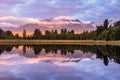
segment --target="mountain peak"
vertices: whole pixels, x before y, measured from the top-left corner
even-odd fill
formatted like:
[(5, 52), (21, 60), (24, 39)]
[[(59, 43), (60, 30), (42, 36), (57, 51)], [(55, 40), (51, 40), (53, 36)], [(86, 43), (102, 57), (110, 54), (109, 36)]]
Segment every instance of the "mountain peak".
[(54, 17), (53, 20), (72, 20), (72, 18), (68, 16), (56, 16), (58, 17)]
[(80, 20), (76, 19), (72, 19), (71, 17), (67, 16), (57, 16), (59, 17), (54, 17), (47, 19), (42, 20), (41, 22), (48, 24), (71, 24), (69, 23), (78, 24), (82, 24), (82, 22)]

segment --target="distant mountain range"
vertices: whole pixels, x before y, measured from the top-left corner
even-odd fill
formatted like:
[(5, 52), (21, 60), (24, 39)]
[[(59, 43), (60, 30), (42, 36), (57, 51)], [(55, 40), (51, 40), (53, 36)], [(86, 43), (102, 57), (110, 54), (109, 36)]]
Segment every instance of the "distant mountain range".
[(40, 23), (30, 23), (22, 25), (18, 25), (18, 27), (11, 27), (13, 26), (9, 27), (1, 26), (0, 27), (5, 30), (10, 30), (14, 32), (12, 33), (19, 33), (21, 35), (23, 31), (24, 28), (26, 30), (28, 34), (32, 34), (36, 28), (40, 29), (44, 35), (45, 30), (51, 30), (49, 31), (54, 30), (56, 30), (54, 29), (58, 30), (59, 33), (61, 29), (65, 29), (65, 27), (68, 31), (73, 30), (76, 32), (74, 33), (80, 33), (84, 31), (90, 31), (95, 29), (95, 25), (97, 25), (93, 23), (93, 22), (88, 24), (84, 23), (83, 24), (80, 20), (76, 19), (77, 20), (69, 19), (61, 19), (52, 18), (48, 19), (45, 19), (40, 21)]

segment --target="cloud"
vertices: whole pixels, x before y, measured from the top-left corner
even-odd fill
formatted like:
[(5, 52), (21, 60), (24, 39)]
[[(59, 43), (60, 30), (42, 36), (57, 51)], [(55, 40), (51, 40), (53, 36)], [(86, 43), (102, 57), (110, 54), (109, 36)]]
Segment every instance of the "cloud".
[(0, 58), (0, 64), (3, 65), (12, 65), (10, 66), (14, 65), (27, 64), (33, 64), (41, 62), (40, 61), (48, 63), (51, 63), (55, 65), (62, 66), (68, 66), (73, 64), (71, 63), (76, 63), (73, 61), (77, 61), (82, 59), (80, 58), (72, 58), (74, 59), (67, 58), (63, 57), (65, 56), (57, 55), (49, 54), (45, 55), (41, 55), (35, 58), (28, 58), (21, 56), (18, 54), (2, 54)]
[(12, 11), (17, 5), (24, 4), (26, 0), (0, 0), (0, 11), (1, 15), (0, 16), (8, 16), (13, 15), (11, 16), (15, 15), (14, 16), (18, 14), (14, 13), (14, 11)]
[(14, 16), (6, 16), (4, 17), (0, 17), (0, 26), (11, 27), (17, 27), (17, 25), (21, 24), (34, 23), (40, 23), (40, 20), (35, 18), (26, 18)]
[(4, 17), (0, 17), (0, 22), (8, 22), (14, 24), (19, 24), (32, 23), (39, 23), (40, 22), (39, 19), (31, 18), (25, 18), (13, 16), (6, 16)]
[(58, 16), (70, 16), (79, 19), (83, 21), (92, 21), (101, 22), (106, 18), (108, 18), (114, 20), (118, 20), (120, 18), (119, 13), (120, 15), (120, 1), (118, 0), (86, 0), (74, 0), (76, 1), (70, 0), (11, 0), (1, 0), (0, 5), (0, 10), (1, 16), (13, 16), (26, 17), (39, 18), (41, 19)]
[(18, 26), (13, 24), (4, 22), (0, 22), (0, 26), (3, 27), (13, 27), (17, 28)]

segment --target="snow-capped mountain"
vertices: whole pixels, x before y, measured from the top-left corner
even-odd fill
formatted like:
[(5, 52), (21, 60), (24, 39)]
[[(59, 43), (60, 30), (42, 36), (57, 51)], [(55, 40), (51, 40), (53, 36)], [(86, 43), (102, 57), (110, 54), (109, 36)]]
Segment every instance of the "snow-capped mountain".
[(30, 23), (18, 25), (15, 25), (18, 27), (14, 27), (10, 28), (12, 27), (7, 27), (1, 26), (1, 28), (5, 30), (9, 29), (13, 31), (15, 33), (19, 33), (21, 36), (21, 32), (22, 32), (24, 28), (26, 30), (28, 34), (32, 34), (36, 28), (40, 29), (42, 32), (43, 34), (45, 31), (46, 30), (51, 30), (49, 31), (54, 30), (56, 30), (54, 29), (58, 30), (59, 33), (61, 29), (65, 29), (65, 27), (68, 31), (73, 30), (76, 32), (74, 33), (80, 33), (84, 31), (90, 31), (95, 29), (96, 28), (92, 25), (94, 24), (89, 23), (91, 24), (86, 24), (81, 22), (80, 20), (76, 19), (72, 19), (68, 17), (53, 17), (55, 18), (46, 19), (37, 21), (36, 23), (34, 22), (35, 23)]

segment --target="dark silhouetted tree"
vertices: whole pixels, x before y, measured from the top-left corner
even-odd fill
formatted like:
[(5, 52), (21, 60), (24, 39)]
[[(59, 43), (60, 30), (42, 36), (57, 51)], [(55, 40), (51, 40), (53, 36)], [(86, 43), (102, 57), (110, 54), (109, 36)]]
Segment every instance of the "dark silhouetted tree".
[(23, 39), (26, 39), (27, 34), (26, 36), (26, 31), (27, 30), (23, 29)]
[(114, 26), (120, 26), (120, 21), (118, 21), (114, 23)]
[(9, 39), (12, 39), (13, 37), (13, 33), (9, 30), (8, 29), (5, 33), (5, 37)]
[(41, 29), (35, 29), (33, 34), (33, 38), (36, 39), (42, 39), (42, 34), (40, 30)]
[(104, 24), (103, 25), (105, 29), (108, 29), (109, 22), (108, 19), (105, 19)]
[(15, 34), (15, 39), (19, 39), (20, 38), (19, 34)]

